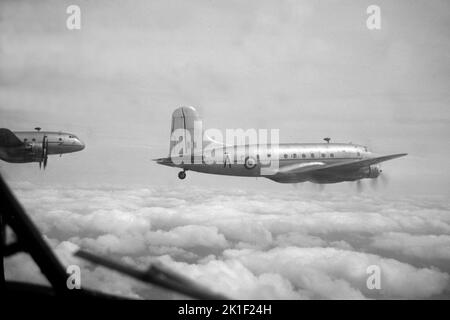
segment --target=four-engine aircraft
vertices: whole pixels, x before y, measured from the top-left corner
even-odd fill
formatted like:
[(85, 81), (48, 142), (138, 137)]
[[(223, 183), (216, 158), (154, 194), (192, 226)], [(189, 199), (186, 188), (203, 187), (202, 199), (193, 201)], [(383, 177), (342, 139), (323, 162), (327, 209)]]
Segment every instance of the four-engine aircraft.
[[(330, 138), (325, 138), (326, 143), (298, 143), (267, 145), (250, 144), (238, 145), (231, 145), (216, 141), (205, 132), (200, 133), (200, 139), (193, 139), (199, 135), (196, 131), (196, 123), (201, 122), (198, 112), (192, 107), (180, 107), (173, 112), (172, 117), (171, 140), (170, 144), (169, 157), (154, 159), (159, 164), (183, 169), (178, 174), (179, 179), (185, 179), (188, 170), (211, 174), (237, 176), (256, 177), (264, 177), (280, 183), (296, 183), (308, 181), (320, 184), (336, 183), (347, 181), (355, 181), (366, 178), (375, 179), (379, 177), (382, 171), (379, 167), (379, 163), (407, 155), (404, 153), (385, 155), (378, 155), (369, 151), (367, 147), (350, 143), (330, 143)], [(198, 145), (202, 147), (199, 152)]]
[(70, 133), (42, 131), (39, 127), (32, 131), (20, 131), (12, 132), (10, 129), (0, 128), (0, 159), (12, 163), (21, 163), (38, 162), (40, 167), (46, 168), (48, 159), (48, 155), (57, 154), (62, 154), (75, 152), (83, 150), (85, 147), (84, 143), (75, 135)]

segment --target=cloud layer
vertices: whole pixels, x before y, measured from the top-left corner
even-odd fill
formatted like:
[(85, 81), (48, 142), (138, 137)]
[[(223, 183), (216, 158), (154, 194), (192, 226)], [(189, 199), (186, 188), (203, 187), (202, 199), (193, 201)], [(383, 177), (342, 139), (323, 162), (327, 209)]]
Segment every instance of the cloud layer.
[[(379, 195), (364, 194), (351, 196), (340, 194), (324, 193), (318, 194), (295, 191), (277, 194), (235, 190), (231, 191), (196, 188), (159, 189), (155, 188), (124, 189), (116, 188), (38, 188), (28, 185), (19, 185), (15, 188), (19, 198), (61, 259), (67, 264), (76, 263), (82, 267), (82, 284), (96, 289), (137, 298), (170, 298), (174, 295), (148, 287), (100, 267), (96, 267), (72, 257), (71, 253), (79, 247), (120, 260), (143, 269), (152, 261), (161, 260), (170, 267), (211, 288), (234, 298), (313, 299), (422, 298), (449, 297), (450, 247), (450, 221), (448, 200), (444, 198), (386, 198)], [(39, 273), (26, 256), (17, 256), (7, 262), (8, 277), (38, 281)], [(367, 267), (377, 265), (381, 272), (381, 290), (369, 290), (365, 284), (368, 278)]]

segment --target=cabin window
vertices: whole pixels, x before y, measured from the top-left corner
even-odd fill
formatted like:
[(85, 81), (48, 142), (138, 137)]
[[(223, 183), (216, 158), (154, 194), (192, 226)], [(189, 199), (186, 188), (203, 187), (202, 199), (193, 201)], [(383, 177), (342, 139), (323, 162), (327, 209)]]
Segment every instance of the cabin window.
[(333, 158), (334, 158), (334, 154), (332, 153), (330, 153), (330, 157)]
[(271, 154), (267, 154), (267, 157), (270, 158), (271, 156)]
[(306, 158), (306, 154), (302, 154), (302, 158)]
[(284, 158), (287, 159), (288, 158), (288, 154), (284, 154)]
[(323, 152), (321, 155), (324, 159), (326, 156)]
[(57, 139), (60, 141), (62, 141), (62, 138)]
[(26, 138), (25, 137), (24, 142), (27, 142), (29, 140)]
[(315, 157), (314, 153), (312, 153), (310, 154), (311, 158), (315, 158)]
[(292, 156), (293, 158), (297, 158), (297, 154), (293, 154)]
[(357, 156), (359, 157), (360, 156), (360, 152), (357, 152)]
[(37, 140), (34, 138), (32, 138), (32, 141), (35, 142)]

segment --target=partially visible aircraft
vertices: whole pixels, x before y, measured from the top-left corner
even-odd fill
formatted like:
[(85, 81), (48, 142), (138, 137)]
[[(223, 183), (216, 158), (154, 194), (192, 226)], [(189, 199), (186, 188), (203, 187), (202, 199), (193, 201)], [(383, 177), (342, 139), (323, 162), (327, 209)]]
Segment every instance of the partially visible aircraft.
[(7, 162), (16, 163), (21, 163), (38, 162), (40, 168), (46, 168), (48, 159), (48, 155), (57, 154), (62, 154), (75, 152), (83, 150), (85, 147), (84, 143), (75, 135), (70, 133), (42, 131), (38, 126), (34, 131), (20, 131), (14, 132), (5, 128), (0, 128), (0, 159)]
[[(195, 147), (196, 142), (192, 143), (186, 137), (173, 137), (175, 130), (182, 129), (192, 137), (196, 135), (194, 129), (196, 121), (201, 121), (194, 107), (180, 107), (173, 112), (172, 117), (171, 140), (170, 144), (169, 157), (154, 159), (159, 164), (183, 169), (178, 174), (179, 179), (185, 179), (187, 170), (222, 175), (254, 177), (264, 177), (280, 183), (297, 183), (309, 181), (313, 183), (324, 184), (335, 183), (347, 181), (356, 181), (366, 178), (375, 179), (379, 177), (382, 171), (379, 167), (379, 163), (407, 155), (403, 153), (381, 156), (370, 152), (366, 146), (349, 143), (330, 143), (330, 138), (325, 138), (326, 143), (298, 143), (270, 145), (227, 145), (216, 141), (201, 131), (201, 140), (202, 150), (200, 154)], [(173, 150), (178, 143), (185, 145), (174, 154)], [(275, 169), (270, 169), (273, 160), (277, 163)], [(210, 152), (204, 153), (205, 145)], [(225, 159), (225, 161), (214, 161), (219, 158)]]

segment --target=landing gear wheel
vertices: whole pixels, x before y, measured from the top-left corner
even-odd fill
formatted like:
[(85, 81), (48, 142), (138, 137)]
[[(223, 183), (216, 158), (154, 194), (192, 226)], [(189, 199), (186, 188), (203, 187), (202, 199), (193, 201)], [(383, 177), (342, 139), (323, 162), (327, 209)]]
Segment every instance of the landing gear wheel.
[(186, 178), (186, 174), (185, 171), (180, 171), (178, 174), (178, 178), (182, 180)]

